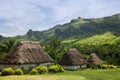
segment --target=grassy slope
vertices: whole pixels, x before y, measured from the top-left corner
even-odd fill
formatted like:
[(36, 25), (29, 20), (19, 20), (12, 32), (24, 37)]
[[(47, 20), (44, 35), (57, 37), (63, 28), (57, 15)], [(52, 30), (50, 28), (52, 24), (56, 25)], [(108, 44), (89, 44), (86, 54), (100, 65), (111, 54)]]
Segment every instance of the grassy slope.
[(113, 44), (119, 41), (120, 41), (120, 37), (116, 36), (109, 32), (107, 32), (101, 35), (97, 35), (83, 39), (78, 40), (80, 39), (70, 39), (62, 41), (62, 42), (66, 44), (70, 44), (73, 45), (71, 44), (80, 45), (84, 45), (82, 44), (89, 45), (95, 45), (99, 44), (97, 45), (102, 44)]
[(39, 75), (30, 75), (18, 76), (14, 76), (0, 77), (0, 80), (120, 80), (119, 73), (120, 75), (120, 70), (119, 72), (120, 69), (113, 69), (99, 70), (101, 69), (96, 70), (92, 70), (88, 69), (89, 70), (75, 71), (67, 71), (63, 73), (53, 74)]
[(94, 45), (101, 44), (107, 44), (105, 43), (112, 44), (114, 41), (114, 39), (118, 38), (111, 33), (109, 32), (107, 32), (101, 35), (96, 35), (89, 38), (84, 39), (77, 42), (74, 44), (85, 44), (92, 45), (90, 44)]

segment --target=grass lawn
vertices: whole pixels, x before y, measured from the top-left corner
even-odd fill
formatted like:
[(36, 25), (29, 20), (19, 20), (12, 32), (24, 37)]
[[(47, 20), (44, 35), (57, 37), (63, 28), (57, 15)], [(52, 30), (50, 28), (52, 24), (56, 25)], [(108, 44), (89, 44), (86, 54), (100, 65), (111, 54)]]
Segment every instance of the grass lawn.
[(89, 69), (85, 70), (69, 71), (67, 71), (63, 73), (51, 74), (37, 75), (30, 75), (16, 76), (8, 76), (2, 77), (1, 75), (0, 80), (120, 80), (120, 69), (116, 68), (117, 69), (111, 69), (101, 70), (103, 69), (93, 70)]

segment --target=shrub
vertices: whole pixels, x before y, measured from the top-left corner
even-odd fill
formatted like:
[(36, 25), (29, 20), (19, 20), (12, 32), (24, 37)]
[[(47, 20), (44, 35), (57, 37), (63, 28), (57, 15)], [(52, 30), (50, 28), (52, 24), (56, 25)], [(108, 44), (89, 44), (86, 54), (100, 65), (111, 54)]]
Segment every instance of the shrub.
[(14, 74), (14, 70), (11, 68), (4, 68), (1, 73), (2, 76), (13, 75)]
[(49, 68), (49, 72), (55, 73), (59, 72), (59, 67), (56, 65), (51, 66)]
[(108, 69), (108, 66), (106, 64), (102, 64), (101, 67), (103, 69)]
[(102, 64), (101, 67), (103, 69), (111, 69), (116, 67), (113, 65)]
[(59, 72), (65, 72), (65, 70), (59, 65), (57, 65), (59, 69)]
[(113, 65), (108, 65), (108, 68), (111, 69), (115, 68), (115, 66)]
[(22, 70), (21, 69), (17, 69), (14, 71), (14, 75), (23, 75), (24, 74)]
[(43, 66), (39, 66), (35, 68), (38, 72), (40, 74), (47, 73), (48, 71), (47, 67)]
[(33, 68), (30, 72), (31, 75), (35, 75), (39, 73), (38, 72), (37, 70)]

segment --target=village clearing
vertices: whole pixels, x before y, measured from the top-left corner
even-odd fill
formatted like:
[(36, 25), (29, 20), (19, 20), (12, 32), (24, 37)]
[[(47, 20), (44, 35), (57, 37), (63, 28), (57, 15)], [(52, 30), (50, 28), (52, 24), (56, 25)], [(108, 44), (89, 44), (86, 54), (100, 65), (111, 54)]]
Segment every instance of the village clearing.
[(115, 68), (117, 69), (98, 69), (94, 70), (90, 69), (81, 70), (73, 71), (66, 71), (63, 73), (50, 74), (36, 75), (29, 75), (15, 76), (16, 75), (8, 76), (0, 76), (0, 80), (120, 80), (120, 75), (119, 77), (120, 73), (120, 68)]

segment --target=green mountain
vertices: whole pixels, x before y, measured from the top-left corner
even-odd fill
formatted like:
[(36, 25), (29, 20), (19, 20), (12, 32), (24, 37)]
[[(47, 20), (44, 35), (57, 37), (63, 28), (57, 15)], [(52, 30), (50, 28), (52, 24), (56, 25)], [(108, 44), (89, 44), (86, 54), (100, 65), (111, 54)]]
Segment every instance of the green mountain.
[(80, 18), (71, 20), (71, 22), (66, 24), (62, 25), (62, 27), (54, 30), (54, 34), (60, 38), (62, 39), (75, 38), (83, 38), (95, 35), (96, 34), (102, 34), (108, 31), (109, 31), (115, 34), (116, 35), (120, 35), (120, 14), (116, 14), (118, 15), (115, 15), (108, 17), (101, 18), (95, 19), (96, 18), (92, 19), (84, 19)]
[(111, 16), (101, 18), (97, 18), (85, 19), (79, 17), (76, 19), (71, 20), (70, 22), (62, 25), (57, 25), (54, 27), (48, 30), (44, 31), (35, 31), (29, 30), (25, 36), (27, 36), (27, 38), (32, 40), (32, 39), (34, 40), (43, 41), (47, 39), (49, 39), (50, 36), (56, 36), (60, 39), (62, 40), (71, 39), (77, 39), (75, 38), (79, 39), (77, 38), (81, 39), (85, 38), (98, 34), (104, 34), (104, 33), (109, 31), (110, 32), (117, 36), (119, 36), (120, 34), (120, 14), (116, 14)]
[(1, 35), (0, 36), (0, 42), (6, 38)]
[[(48, 30), (42, 31), (33, 31), (30, 29), (25, 35), (21, 36), (17, 36), (14, 38), (21, 40), (28, 40), (37, 41), (44, 42), (48, 41), (48, 39), (52, 36), (57, 36), (60, 40), (65, 41), (77, 40), (79, 43), (79, 40), (88, 38), (89, 37), (93, 38), (91, 37), (95, 35), (100, 35), (105, 33), (108, 32), (112, 33), (115, 36), (119, 36), (120, 34), (120, 14), (116, 14), (111, 16), (100, 18), (94, 18), (86, 19), (78, 17), (79, 18), (71, 20), (69, 23), (66, 23), (62, 25), (57, 25), (52, 28)], [(2, 36), (0, 36), (0, 41), (4, 39), (6, 39)]]

